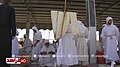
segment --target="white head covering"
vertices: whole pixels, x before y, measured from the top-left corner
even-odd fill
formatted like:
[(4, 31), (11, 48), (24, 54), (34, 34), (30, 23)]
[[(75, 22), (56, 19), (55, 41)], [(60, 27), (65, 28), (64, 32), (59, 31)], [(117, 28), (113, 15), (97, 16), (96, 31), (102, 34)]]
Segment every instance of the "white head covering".
[(78, 21), (78, 26), (80, 30), (81, 33), (84, 33), (85, 32), (85, 28), (84, 24), (80, 21)]
[(35, 26), (34, 26), (31, 28), (35, 30), (38, 31), (37, 27)]
[[(113, 20), (113, 18), (111, 17), (107, 17), (106, 20), (106, 24), (108, 24), (108, 22), (111, 18)], [(112, 23), (111, 25), (113, 25), (113, 21)]]

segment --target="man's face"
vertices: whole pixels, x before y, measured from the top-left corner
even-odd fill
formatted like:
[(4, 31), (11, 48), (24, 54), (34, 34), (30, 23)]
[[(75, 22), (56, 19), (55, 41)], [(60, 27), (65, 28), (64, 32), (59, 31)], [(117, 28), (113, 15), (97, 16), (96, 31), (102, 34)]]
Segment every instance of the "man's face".
[(108, 22), (108, 25), (111, 25), (113, 21), (111, 18)]
[(45, 46), (48, 47), (49, 45), (49, 43), (45, 43)]
[(36, 33), (36, 30), (33, 29), (34, 33)]

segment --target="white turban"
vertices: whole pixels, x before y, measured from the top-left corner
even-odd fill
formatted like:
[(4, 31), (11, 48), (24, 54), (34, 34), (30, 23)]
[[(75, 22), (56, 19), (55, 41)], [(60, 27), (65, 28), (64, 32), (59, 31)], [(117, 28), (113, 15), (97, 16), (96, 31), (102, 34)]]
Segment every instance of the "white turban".
[[(106, 20), (106, 24), (108, 24), (108, 22), (111, 18), (112, 21), (114, 19), (111, 17), (107, 17)], [(113, 25), (113, 21), (112, 24), (110, 25)]]
[(31, 28), (35, 30), (38, 31), (37, 27), (35, 26), (34, 26)]
[(80, 30), (81, 33), (84, 33), (85, 32), (85, 28), (84, 24), (80, 21), (78, 21), (78, 26)]

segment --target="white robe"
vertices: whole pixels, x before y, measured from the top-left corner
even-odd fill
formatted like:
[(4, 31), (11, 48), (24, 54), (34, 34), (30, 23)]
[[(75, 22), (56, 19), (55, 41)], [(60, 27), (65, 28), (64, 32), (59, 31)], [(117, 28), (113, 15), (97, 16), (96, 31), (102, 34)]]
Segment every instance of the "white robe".
[[(102, 31), (101, 37), (103, 38), (103, 42), (105, 46), (105, 53), (106, 57), (104, 57), (108, 60), (114, 61), (119, 60), (119, 57), (117, 51), (118, 40), (119, 32), (118, 28), (114, 25), (110, 25), (109, 27), (108, 25), (104, 27)], [(112, 36), (112, 38), (111, 40), (109, 36)]]
[(12, 54), (17, 55), (19, 55), (19, 46), (18, 48), (19, 45), (17, 37), (15, 37), (12, 41)]
[(78, 36), (77, 41), (77, 47), (78, 59), (79, 61), (83, 61), (86, 62), (87, 65), (88, 59), (88, 47), (86, 39), (87, 36), (88, 38), (88, 30), (85, 26), (85, 30), (82, 34), (80, 31), (80, 36)]
[[(33, 46), (32, 53), (32, 60), (36, 60), (37, 59), (42, 47), (41, 42), (39, 41), (36, 45), (34, 48)], [(42, 37), (41, 32), (37, 31), (38, 32), (34, 33), (33, 40), (33, 44), (38, 40), (41, 40)], [(34, 57), (33, 56), (36, 55), (38, 56), (36, 58)]]
[(120, 54), (120, 34), (119, 32), (118, 42), (119, 42), (118, 46), (119, 52), (119, 56)]
[(46, 65), (49, 66), (53, 66), (53, 65), (55, 61), (55, 57), (52, 57), (52, 55), (48, 54), (48, 52), (53, 51), (51, 52), (55, 52), (55, 47), (54, 49), (53, 45), (49, 45), (48, 49), (45, 45), (44, 45), (41, 50), (40, 52), (47, 52), (47, 54), (48, 55), (44, 55), (48, 57), (46, 57), (42, 56), (44, 57), (39, 57), (39, 62), (41, 62), (41, 63)]
[(73, 57), (77, 55), (77, 51), (75, 43), (75, 39), (73, 39), (72, 30), (71, 31), (71, 26), (69, 25), (65, 35), (63, 35), (65, 36), (61, 38), (59, 42), (59, 45), (56, 56), (57, 56), (57, 64), (59, 65), (63, 64), (61, 65), (73, 65), (78, 64), (78, 60), (77, 57)]

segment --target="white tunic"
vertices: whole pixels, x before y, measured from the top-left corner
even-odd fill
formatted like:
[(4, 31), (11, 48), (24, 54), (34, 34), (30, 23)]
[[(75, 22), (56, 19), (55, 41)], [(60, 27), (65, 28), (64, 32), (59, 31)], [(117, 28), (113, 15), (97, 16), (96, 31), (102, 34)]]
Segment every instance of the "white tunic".
[(19, 54), (19, 46), (18, 48), (19, 45), (17, 37), (15, 37), (12, 41), (12, 54), (17, 55)]
[[(33, 56), (35, 55), (39, 55), (40, 52), (42, 47), (41, 42), (39, 41), (36, 45), (34, 48), (33, 46), (32, 53), (32, 60), (35, 60), (33, 59), (34, 57)], [(38, 32), (34, 33), (33, 40), (33, 44), (38, 40), (41, 40), (42, 37), (41, 32), (37, 31)]]
[(78, 60), (77, 57), (75, 57), (77, 54), (77, 50), (75, 44), (75, 39), (73, 37), (72, 32), (70, 24), (66, 32), (66, 33), (63, 38), (61, 38), (59, 42), (59, 46), (57, 52), (57, 64), (60, 65), (60, 64), (65, 65), (71, 65), (78, 64)]
[(86, 39), (87, 36), (88, 38), (88, 29), (86, 27), (84, 33), (81, 33), (80, 31), (80, 36), (78, 36), (77, 41), (77, 46), (78, 60), (81, 61), (88, 61), (88, 47)]
[[(117, 51), (118, 38), (119, 34), (118, 28), (114, 25), (110, 25), (109, 27), (108, 25), (104, 27), (102, 31), (101, 37), (103, 38), (103, 42), (105, 46), (105, 51), (106, 59), (114, 61), (119, 60), (119, 57)], [(111, 38), (112, 36), (112, 40)], [(111, 36), (111, 37), (110, 38), (110, 36)]]

